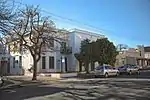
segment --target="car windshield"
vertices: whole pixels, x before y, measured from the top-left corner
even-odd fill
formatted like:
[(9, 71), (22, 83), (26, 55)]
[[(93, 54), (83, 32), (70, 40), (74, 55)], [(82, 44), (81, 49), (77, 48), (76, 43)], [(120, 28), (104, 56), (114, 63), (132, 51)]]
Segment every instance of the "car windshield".
[(105, 66), (105, 69), (112, 69), (112, 66)]
[(102, 70), (104, 68), (102, 66), (98, 66), (97, 68), (96, 66), (96, 70)]
[(126, 66), (123, 66), (119, 67), (119, 69), (126, 68), (128, 67)]

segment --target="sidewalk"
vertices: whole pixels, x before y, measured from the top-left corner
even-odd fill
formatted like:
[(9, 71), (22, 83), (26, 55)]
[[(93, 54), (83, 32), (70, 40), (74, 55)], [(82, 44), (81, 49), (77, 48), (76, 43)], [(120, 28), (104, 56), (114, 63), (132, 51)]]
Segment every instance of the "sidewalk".
[(32, 77), (30, 76), (8, 76), (6, 77), (10, 80), (17, 81), (22, 83), (26, 83), (24, 84), (29, 83), (51, 83), (58, 82), (59, 80), (63, 80), (61, 79), (53, 78), (46, 76), (37, 76), (37, 80), (32, 81)]

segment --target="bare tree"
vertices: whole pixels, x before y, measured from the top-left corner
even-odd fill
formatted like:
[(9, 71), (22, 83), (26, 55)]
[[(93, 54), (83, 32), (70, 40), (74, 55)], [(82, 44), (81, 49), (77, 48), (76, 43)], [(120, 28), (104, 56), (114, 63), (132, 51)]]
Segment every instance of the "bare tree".
[(49, 18), (47, 17), (41, 17), (39, 9), (32, 6), (26, 6), (26, 8), (20, 11), (20, 13), (18, 17), (15, 22), (16, 26), (10, 31), (9, 36), (11, 36), (11, 41), (15, 42), (20, 44), (23, 50), (29, 50), (32, 56), (33, 60), (33, 76), (32, 80), (36, 80), (37, 70), (37, 64), (41, 57), (41, 55), (43, 47), (47, 47), (52, 50), (54, 49), (52, 42), (53, 43), (54, 41), (59, 42), (61, 42), (60, 33), (63, 33), (59, 31), (61, 30), (56, 29), (55, 25), (54, 25), (53, 21), (49, 20)]
[(121, 51), (128, 48), (128, 45), (124, 44), (118, 44), (117, 47), (118, 51)]
[(13, 20), (15, 16), (16, 15), (14, 10), (16, 10), (15, 7), (14, 1), (12, 0), (0, 0), (0, 31), (1, 35), (6, 34), (8, 30), (11, 30), (9, 29), (13, 26), (12, 22), (13, 24)]

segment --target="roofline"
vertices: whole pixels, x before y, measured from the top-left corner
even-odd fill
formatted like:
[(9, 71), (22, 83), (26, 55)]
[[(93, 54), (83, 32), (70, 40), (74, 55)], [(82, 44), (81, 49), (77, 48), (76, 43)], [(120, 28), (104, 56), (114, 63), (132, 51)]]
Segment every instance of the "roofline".
[(70, 32), (76, 32), (80, 33), (85, 34), (96, 36), (101, 36), (105, 37), (105, 35), (100, 34), (93, 32), (92, 32), (85, 30), (78, 29), (74, 28), (73, 30), (72, 28)]

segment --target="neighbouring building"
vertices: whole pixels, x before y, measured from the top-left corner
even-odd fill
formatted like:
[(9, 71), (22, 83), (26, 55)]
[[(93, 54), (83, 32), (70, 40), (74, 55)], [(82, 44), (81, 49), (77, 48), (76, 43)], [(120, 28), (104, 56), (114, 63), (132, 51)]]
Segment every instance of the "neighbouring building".
[(145, 47), (143, 46), (145, 45), (139, 45), (135, 48), (130, 48), (119, 52), (119, 53), (116, 58), (116, 66), (121, 66), (125, 64), (131, 64), (144, 67), (149, 67), (150, 65), (150, 48), (149, 46)]
[(19, 66), (18, 60), (15, 60), (14, 58), (8, 51), (5, 47), (4, 45), (0, 44), (0, 75), (11, 75), (9, 74), (14, 75), (16, 75), (21, 74), (21, 70)]
[[(48, 47), (43, 47), (42, 49), (41, 58), (39, 62), (38, 63), (37, 68), (37, 72), (40, 73), (58, 72), (74, 72), (79, 70), (78, 62), (74, 55), (76, 53), (80, 52), (80, 45), (81, 41), (85, 39), (89, 39), (92, 41), (94, 41), (98, 39), (99, 38), (104, 38), (105, 36), (103, 35), (91, 32), (77, 29), (70, 30), (72, 31), (67, 32), (61, 36), (60, 36), (62, 39), (62, 45), (59, 45), (61, 44), (54, 41), (53, 40), (53, 44), (54, 50), (50, 50)], [(9, 67), (10, 66), (14, 65), (15, 66), (14, 69), (20, 74), (29, 74), (31, 73), (30, 70), (32, 67), (33, 62), (32, 57), (29, 51), (28, 51), (24, 53), (20, 52), (10, 52), (10, 55), (13, 56), (13, 64), (11, 65), (10, 63)], [(64, 53), (64, 48), (61, 46), (64, 45), (65, 45), (67, 52), (68, 53)], [(96, 62), (95, 65), (97, 64)]]

